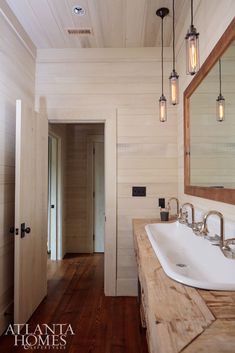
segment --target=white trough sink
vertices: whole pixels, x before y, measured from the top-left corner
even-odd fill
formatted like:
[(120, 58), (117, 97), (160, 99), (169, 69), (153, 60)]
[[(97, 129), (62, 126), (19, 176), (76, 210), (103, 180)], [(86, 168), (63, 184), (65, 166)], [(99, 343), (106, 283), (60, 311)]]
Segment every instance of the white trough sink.
[(207, 240), (202, 237), (199, 237), (193, 234), (192, 230), (185, 225), (183, 225), (178, 222), (172, 223), (164, 223), (150, 224), (145, 227), (147, 234), (156, 255), (161, 264), (164, 271), (169, 277), (183, 284), (203, 289), (214, 290), (235, 290), (235, 261), (225, 257), (218, 246), (214, 246)]

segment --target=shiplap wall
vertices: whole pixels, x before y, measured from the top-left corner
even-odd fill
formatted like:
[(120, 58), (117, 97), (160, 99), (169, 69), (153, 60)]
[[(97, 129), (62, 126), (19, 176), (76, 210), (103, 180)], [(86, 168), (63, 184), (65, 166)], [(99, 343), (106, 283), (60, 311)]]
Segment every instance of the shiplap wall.
[[(200, 54), (201, 64), (203, 63), (232, 20), (235, 15), (235, 2), (232, 0), (227, 0), (223, 1), (217, 0), (212, 1), (208, 0), (198, 0), (195, 4), (195, 17), (194, 21), (197, 29), (200, 33)], [(213, 201), (184, 194), (184, 176), (183, 147), (183, 92), (193, 77), (187, 76), (185, 72), (185, 49), (184, 36), (190, 24), (190, 15), (189, 13), (184, 25), (182, 28), (181, 32), (176, 34), (177, 42), (177, 70), (180, 75), (180, 103), (178, 107), (178, 117), (179, 121), (178, 130), (178, 142), (179, 164), (179, 194), (181, 202), (188, 201), (192, 202), (197, 207), (207, 211), (207, 210), (216, 209), (222, 212), (226, 218), (235, 220), (235, 206), (224, 203)]]
[(104, 135), (104, 124), (69, 124), (67, 127), (67, 140), (66, 167), (66, 199), (65, 199), (67, 207), (66, 212), (66, 252), (71, 253), (85, 253), (90, 252), (91, 244), (90, 245), (91, 238), (88, 233), (89, 231), (89, 223), (88, 225), (89, 216), (87, 210), (87, 198), (89, 185), (88, 180), (89, 180), (88, 171), (89, 171), (88, 164), (87, 145), (89, 136), (94, 135)]
[[(0, 45), (1, 49), (0, 56), (0, 74), (1, 78), (0, 85), (1, 90), (0, 107), (0, 334), (2, 333), (12, 316), (4, 316), (4, 312), (12, 312), (13, 296), (14, 256), (14, 235), (10, 234), (9, 230), (14, 224), (14, 190), (15, 154), (15, 121), (16, 99), (21, 99), (31, 107), (34, 107), (35, 77), (35, 60), (33, 55), (36, 55), (34, 46), (29, 39), (18, 22), (9, 10), (4, 1), (0, 1)], [(32, 55), (26, 48), (26, 47), (32, 51)]]
[[(164, 197), (177, 196), (177, 128), (176, 107), (168, 107), (168, 122), (164, 124), (159, 122), (158, 111), (158, 100), (161, 94), (161, 79), (160, 48), (134, 48), (132, 49), (49, 49), (38, 50), (36, 88), (37, 97), (46, 97), (48, 117), (56, 121), (73, 119), (79, 111), (87, 112), (86, 116), (89, 116), (89, 110), (96, 111), (99, 116), (107, 109), (117, 109), (117, 148), (118, 154), (117, 167), (118, 191), (117, 270), (117, 295), (135, 295), (137, 286), (136, 265), (134, 256), (132, 240), (132, 218), (159, 216), (158, 203), (158, 197)], [(165, 93), (168, 97), (168, 78), (171, 68), (171, 49), (165, 48)], [(135, 185), (145, 185), (147, 189), (147, 198), (133, 198), (131, 187)]]

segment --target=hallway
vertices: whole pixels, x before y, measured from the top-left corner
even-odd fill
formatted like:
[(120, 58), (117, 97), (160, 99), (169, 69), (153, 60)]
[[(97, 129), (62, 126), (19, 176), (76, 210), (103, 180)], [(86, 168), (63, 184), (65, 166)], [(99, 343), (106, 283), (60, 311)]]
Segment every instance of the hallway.
[[(140, 331), (140, 325), (139, 312), (136, 298), (132, 297), (105, 297), (103, 293), (103, 255), (99, 254), (91, 255), (76, 255), (71, 254), (61, 261), (48, 263), (48, 295), (33, 315), (29, 322), (31, 332), (36, 324), (51, 324), (56, 323), (71, 324), (73, 330), (76, 335), (67, 337), (66, 349), (59, 349), (60, 351), (72, 353), (147, 353), (147, 346), (144, 329)], [(4, 336), (0, 338), (0, 350), (3, 352), (25, 352), (24, 348), (14, 348), (13, 336)], [(57, 348), (51, 349), (29, 349), (28, 351), (36, 351), (51, 352)]]

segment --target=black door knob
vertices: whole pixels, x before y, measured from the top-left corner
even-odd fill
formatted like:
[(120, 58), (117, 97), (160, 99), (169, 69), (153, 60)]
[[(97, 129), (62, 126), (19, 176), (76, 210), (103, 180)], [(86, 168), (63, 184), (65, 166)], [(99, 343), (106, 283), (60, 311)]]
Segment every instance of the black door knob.
[(25, 234), (29, 234), (31, 232), (31, 228), (30, 227), (26, 227), (25, 223), (22, 223), (21, 226), (21, 238), (24, 238), (25, 236)]

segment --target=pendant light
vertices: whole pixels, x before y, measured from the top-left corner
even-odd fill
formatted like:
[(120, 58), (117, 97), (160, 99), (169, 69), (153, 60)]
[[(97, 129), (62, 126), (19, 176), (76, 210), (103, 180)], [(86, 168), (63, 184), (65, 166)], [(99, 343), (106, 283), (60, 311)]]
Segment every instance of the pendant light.
[(172, 105), (174, 105), (178, 104), (179, 90), (179, 76), (175, 70), (175, 11), (174, 0), (173, 1), (173, 69), (171, 73), (169, 78), (170, 90), (170, 100)]
[(167, 119), (167, 104), (166, 106), (167, 101), (165, 96), (163, 92), (163, 20), (166, 15), (168, 15), (169, 11), (169, 9), (167, 8), (161, 8), (156, 11), (156, 15), (160, 17), (161, 17), (162, 22), (161, 23), (161, 60), (162, 78), (162, 92), (161, 96), (159, 100), (159, 116), (160, 122), (165, 122)]
[(220, 87), (219, 95), (216, 101), (216, 111), (217, 121), (220, 122), (224, 121), (225, 117), (225, 99), (222, 94), (221, 91), (221, 85), (222, 87), (221, 78), (221, 59), (219, 59), (219, 89)]
[(193, 75), (198, 71), (200, 66), (199, 59), (199, 34), (193, 24), (193, 0), (191, 0), (191, 24), (185, 38), (186, 42), (186, 70), (187, 74), (192, 75)]

